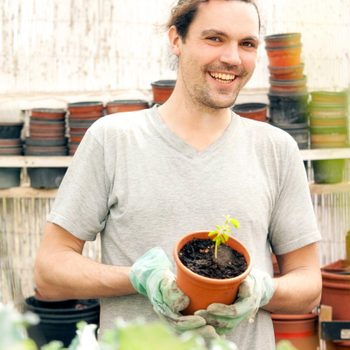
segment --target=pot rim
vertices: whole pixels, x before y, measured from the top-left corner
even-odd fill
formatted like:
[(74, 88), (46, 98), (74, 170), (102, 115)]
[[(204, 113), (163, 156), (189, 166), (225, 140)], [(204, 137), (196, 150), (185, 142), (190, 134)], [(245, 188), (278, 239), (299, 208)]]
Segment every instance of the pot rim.
[(279, 320), (284, 321), (293, 320), (297, 321), (300, 320), (305, 320), (314, 319), (318, 318), (318, 315), (314, 313), (298, 314), (283, 314), (271, 313), (271, 318), (274, 320)]
[(301, 38), (301, 33), (299, 32), (289, 32), (285, 33), (280, 33), (267, 35), (263, 38), (266, 40), (271, 40), (271, 41), (283, 39), (292, 38)]
[(208, 238), (207, 235), (210, 231), (197, 231), (195, 232), (190, 232), (186, 234), (179, 239), (175, 245), (173, 253), (174, 257), (177, 267), (184, 271), (193, 278), (199, 281), (213, 285), (225, 285), (237, 282), (244, 279), (250, 272), (252, 268), (252, 260), (249, 251), (245, 245), (236, 238), (231, 236), (229, 237), (229, 241), (235, 241), (243, 250), (238, 252), (244, 255), (247, 263), (247, 267), (245, 271), (236, 277), (223, 279), (219, 279), (209, 278), (198, 274), (192, 271), (183, 264), (179, 258), (178, 253), (182, 248), (188, 241), (184, 242), (185, 239), (190, 236), (201, 238)]

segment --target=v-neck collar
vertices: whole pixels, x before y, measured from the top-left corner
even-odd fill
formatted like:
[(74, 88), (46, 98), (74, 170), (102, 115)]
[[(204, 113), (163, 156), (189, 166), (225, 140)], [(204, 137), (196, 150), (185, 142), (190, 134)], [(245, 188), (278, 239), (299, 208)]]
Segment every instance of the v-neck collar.
[(203, 158), (213, 153), (225, 143), (228, 138), (232, 137), (239, 118), (236, 114), (231, 111), (231, 119), (230, 123), (219, 138), (211, 144), (207, 146), (203, 151), (199, 151), (192, 146), (187, 143), (170, 129), (163, 121), (156, 105), (150, 109), (150, 121), (153, 126), (157, 131), (162, 139), (170, 146), (178, 152), (185, 156), (189, 158)]

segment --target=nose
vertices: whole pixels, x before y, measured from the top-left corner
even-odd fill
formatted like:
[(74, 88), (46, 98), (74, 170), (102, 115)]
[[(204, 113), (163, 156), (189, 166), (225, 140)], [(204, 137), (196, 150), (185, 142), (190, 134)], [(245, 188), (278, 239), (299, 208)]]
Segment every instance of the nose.
[(220, 60), (224, 63), (237, 66), (238, 65), (240, 65), (242, 61), (241, 60), (239, 47), (238, 43), (227, 43), (227, 44), (223, 46)]

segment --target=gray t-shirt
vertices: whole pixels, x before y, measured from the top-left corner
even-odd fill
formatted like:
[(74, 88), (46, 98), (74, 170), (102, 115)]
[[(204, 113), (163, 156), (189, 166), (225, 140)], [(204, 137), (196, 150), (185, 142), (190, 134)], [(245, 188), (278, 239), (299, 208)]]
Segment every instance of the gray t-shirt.
[[(94, 240), (98, 232), (101, 232), (102, 259), (105, 264), (130, 266), (149, 249), (157, 245), (162, 247), (171, 259), (174, 245), (178, 238), (191, 231), (208, 230), (223, 222), (225, 214), (229, 214), (240, 221), (241, 228), (235, 231), (236, 235), (250, 250), (253, 260), (253, 266), (266, 271), (272, 275), (271, 249), (277, 254), (283, 254), (320, 240), (309, 192), (306, 175), (296, 142), (285, 132), (266, 123), (253, 121), (232, 113), (232, 121), (221, 137), (202, 152), (198, 152), (167, 128), (158, 113), (157, 107), (146, 110), (105, 116), (93, 124), (87, 132), (76, 153), (61, 185), (48, 220), (61, 226), (82, 240)], [(148, 320), (158, 319), (150, 304), (142, 294), (101, 299), (101, 331), (112, 326), (116, 316), (130, 321), (140, 317)], [(254, 323), (244, 322), (227, 337), (235, 342), (240, 350), (275, 349), (273, 329), (269, 313), (260, 309)]]

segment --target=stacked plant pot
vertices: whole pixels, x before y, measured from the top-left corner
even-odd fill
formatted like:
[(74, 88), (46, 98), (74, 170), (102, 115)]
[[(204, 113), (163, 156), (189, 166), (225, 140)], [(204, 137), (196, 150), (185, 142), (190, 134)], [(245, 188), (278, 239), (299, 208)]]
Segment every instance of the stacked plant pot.
[[(6, 122), (0, 122), (0, 157), (7, 156), (15, 156), (22, 155), (23, 150), (22, 143), (21, 134), (23, 126), (23, 122), (12, 123)], [(3, 189), (20, 186), (20, 182), (21, 168), (15, 167), (4, 168), (0, 167), (0, 189)]]
[[(348, 128), (347, 124), (348, 114), (348, 105), (346, 92), (342, 91), (337, 92), (327, 91), (316, 91), (311, 93), (311, 101), (309, 105), (310, 132), (311, 134), (311, 148), (315, 149), (326, 148), (342, 148), (348, 146)], [(315, 183), (337, 183), (342, 181), (344, 176), (345, 163), (345, 159), (330, 159), (328, 160), (317, 160), (312, 162)]]
[(103, 102), (97, 101), (86, 101), (84, 102), (77, 102), (68, 104), (68, 116), (69, 138), (69, 155), (74, 155), (74, 154), (86, 131), (97, 119), (101, 118), (104, 114), (104, 107)]
[(156, 104), (163, 104), (170, 96), (175, 86), (176, 80), (159, 80), (151, 83), (152, 90), (153, 96), (153, 103)]
[(115, 100), (111, 101), (106, 104), (106, 114), (112, 114), (122, 112), (141, 110), (149, 108), (149, 105), (147, 101), (143, 100), (136, 99), (132, 99), (130, 100)]
[(297, 142), (300, 149), (305, 149), (309, 148), (309, 134), (307, 118), (307, 108), (309, 96), (307, 91), (306, 78), (304, 74), (304, 65), (301, 58), (302, 46), (300, 33), (284, 33), (270, 35), (265, 37), (265, 45), (269, 61), (270, 83), (270, 89), (268, 95), (270, 105), (269, 118), (270, 123), (288, 132)]
[(232, 107), (232, 110), (239, 115), (243, 117), (247, 118), (264, 122), (267, 122), (267, 104), (263, 103), (253, 102), (249, 102), (251, 103), (245, 103), (237, 104)]
[[(276, 345), (283, 340), (290, 341), (295, 348), (306, 350), (317, 350), (319, 345), (318, 330), (318, 315), (314, 313), (296, 314), (278, 314), (272, 313), (271, 316), (273, 324), (275, 336)], [(272, 257), (274, 277), (280, 277), (281, 275), (279, 265), (276, 257), (273, 253)]]
[[(65, 118), (66, 114), (66, 109), (40, 108), (36, 108), (31, 111), (29, 126), (29, 137), (26, 138), (25, 143), (25, 155), (32, 156), (67, 156), (66, 122)], [(36, 188), (58, 188), (66, 171), (65, 167), (61, 168), (51, 167), (47, 168), (41, 167), (30, 167), (28, 171), (31, 187)]]
[[(350, 231), (347, 231), (345, 242), (346, 255), (345, 259), (340, 259), (326, 265), (321, 268), (322, 278), (322, 291), (321, 304), (331, 306), (332, 308), (332, 319), (335, 321), (341, 321), (350, 322), (350, 310), (349, 306), (350, 304)], [(345, 341), (333, 341), (333, 345), (334, 349), (350, 349), (350, 340)]]

